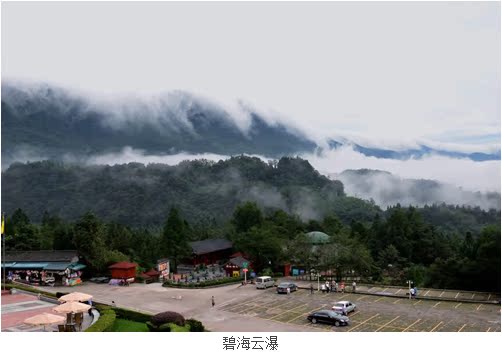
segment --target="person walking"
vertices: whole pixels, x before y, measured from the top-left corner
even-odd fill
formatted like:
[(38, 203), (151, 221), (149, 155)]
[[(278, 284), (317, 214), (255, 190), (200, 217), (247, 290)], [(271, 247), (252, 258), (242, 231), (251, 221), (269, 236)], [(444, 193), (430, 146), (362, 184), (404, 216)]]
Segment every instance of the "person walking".
[(356, 291), (356, 283), (357, 282), (353, 281), (352, 286), (352, 292), (355, 293)]
[(329, 293), (330, 291), (330, 285), (329, 281), (326, 281), (326, 293)]
[(338, 284), (335, 280), (335, 293), (338, 292)]
[(287, 287), (287, 295), (290, 295), (290, 287)]
[(215, 305), (215, 300), (213, 295), (211, 300), (212, 304), (213, 309)]
[(312, 282), (310, 285), (310, 294), (312, 295), (314, 291), (314, 288)]

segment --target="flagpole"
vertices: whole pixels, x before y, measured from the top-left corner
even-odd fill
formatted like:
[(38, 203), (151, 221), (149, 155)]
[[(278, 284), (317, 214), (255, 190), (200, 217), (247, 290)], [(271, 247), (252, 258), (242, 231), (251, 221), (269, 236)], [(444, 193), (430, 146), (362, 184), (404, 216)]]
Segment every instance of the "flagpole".
[(5, 252), (5, 215), (6, 214), (2, 213), (2, 220), (1, 218), (2, 224), (2, 235), (1, 233), (2, 239), (2, 252), (3, 280), (3, 289), (6, 289), (6, 271)]

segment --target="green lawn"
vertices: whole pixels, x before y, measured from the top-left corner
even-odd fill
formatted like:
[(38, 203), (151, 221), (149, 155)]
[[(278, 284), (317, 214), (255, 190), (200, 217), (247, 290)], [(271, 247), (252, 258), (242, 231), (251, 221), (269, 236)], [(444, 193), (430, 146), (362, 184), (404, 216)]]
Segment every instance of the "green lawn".
[(149, 331), (147, 326), (145, 323), (132, 321), (123, 319), (116, 319), (113, 328), (113, 332), (147, 332)]

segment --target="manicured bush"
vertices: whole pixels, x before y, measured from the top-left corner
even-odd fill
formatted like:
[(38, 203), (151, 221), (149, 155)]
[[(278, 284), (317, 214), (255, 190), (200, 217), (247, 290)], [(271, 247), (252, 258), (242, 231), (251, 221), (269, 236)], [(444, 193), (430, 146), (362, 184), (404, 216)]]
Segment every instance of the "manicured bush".
[(140, 312), (121, 308), (115, 307), (114, 306), (114, 311), (115, 311), (118, 318), (134, 321), (141, 322), (149, 322), (152, 317), (152, 315), (145, 313)]
[(176, 283), (167, 281), (163, 283), (163, 287), (172, 287), (195, 288), (199, 288), (223, 285), (240, 282), (240, 281), (244, 281), (242, 277), (226, 277), (224, 278), (204, 281), (196, 283), (183, 283), (185, 282)]
[(192, 332), (202, 332), (204, 331), (204, 327), (203, 325), (200, 321), (193, 319), (188, 319), (184, 321), (189, 325), (189, 331)]
[(170, 332), (172, 331), (171, 324), (173, 323), (165, 323), (167, 324), (163, 324), (159, 326), (158, 331), (161, 332)]
[(116, 316), (115, 312), (111, 309), (105, 309), (101, 311), (100, 312), (100, 316), (97, 322), (95, 323), (85, 330), (87, 332), (105, 332), (113, 331), (113, 327), (115, 323), (116, 317)]
[(21, 290), (34, 293), (39, 293), (42, 295), (53, 298), (58, 298), (55, 293), (45, 292), (26, 285), (21, 285), (14, 283), (9, 283), (11, 284), (7, 284), (4, 286), (8, 289), (12, 289), (12, 288)]
[(150, 332), (170, 332), (171, 330), (171, 325), (169, 325), (173, 323), (166, 323), (159, 326), (156, 325), (149, 321), (145, 323), (146, 324)]
[(174, 323), (178, 325), (183, 326), (185, 325), (185, 320), (183, 316), (177, 312), (167, 311), (168, 312), (163, 312), (155, 315), (149, 320), (153, 323), (152, 324), (159, 327), (164, 324), (169, 323)]

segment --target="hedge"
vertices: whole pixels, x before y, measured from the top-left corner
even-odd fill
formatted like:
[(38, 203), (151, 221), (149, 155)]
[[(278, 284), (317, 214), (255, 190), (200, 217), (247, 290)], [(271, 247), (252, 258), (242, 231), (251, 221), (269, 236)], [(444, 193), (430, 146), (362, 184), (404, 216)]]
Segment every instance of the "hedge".
[(197, 288), (208, 287), (240, 282), (243, 281), (243, 277), (228, 277), (226, 278), (204, 281), (196, 283), (183, 283), (185, 282), (176, 283), (168, 281), (164, 282), (163, 285), (165, 287), (169, 287), (192, 288)]
[(189, 325), (189, 331), (192, 332), (204, 332), (204, 328), (203, 324), (199, 321), (194, 319), (188, 319), (184, 322)]
[(95, 323), (85, 330), (85, 332), (108, 332), (113, 331), (113, 327), (116, 319), (116, 315), (114, 310), (112, 309), (104, 309), (100, 311), (100, 316), (97, 322)]
[(118, 318), (145, 323), (151, 320), (152, 315), (150, 314), (140, 312), (126, 309), (123, 308), (113, 307), (114, 312), (115, 311)]
[(48, 297), (54, 298), (58, 298), (56, 294), (49, 292), (42, 291), (37, 289), (30, 286), (19, 285), (10, 283), (9, 284), (5, 284), (5, 287), (9, 289), (13, 288), (29, 292), (36, 293), (38, 294), (39, 293)]

